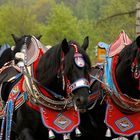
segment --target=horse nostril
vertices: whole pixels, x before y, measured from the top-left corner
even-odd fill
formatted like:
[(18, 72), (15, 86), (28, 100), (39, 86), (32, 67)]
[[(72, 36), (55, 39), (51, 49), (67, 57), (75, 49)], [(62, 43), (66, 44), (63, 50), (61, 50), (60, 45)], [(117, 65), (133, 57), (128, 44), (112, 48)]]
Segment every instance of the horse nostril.
[(76, 104), (78, 107), (81, 103), (81, 102), (80, 98), (77, 98), (76, 100)]
[(76, 105), (78, 106), (82, 106), (87, 104), (87, 100), (82, 97), (80, 97), (76, 99)]
[(77, 98), (77, 102), (81, 102), (80, 98)]

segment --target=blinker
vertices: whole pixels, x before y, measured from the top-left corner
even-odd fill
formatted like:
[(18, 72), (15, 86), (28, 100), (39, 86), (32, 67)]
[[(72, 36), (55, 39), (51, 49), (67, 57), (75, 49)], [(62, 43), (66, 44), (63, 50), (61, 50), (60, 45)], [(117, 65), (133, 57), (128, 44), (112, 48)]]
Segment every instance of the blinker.
[(77, 66), (81, 68), (85, 66), (85, 62), (83, 58), (82, 54), (79, 53), (75, 53), (74, 57), (74, 61)]

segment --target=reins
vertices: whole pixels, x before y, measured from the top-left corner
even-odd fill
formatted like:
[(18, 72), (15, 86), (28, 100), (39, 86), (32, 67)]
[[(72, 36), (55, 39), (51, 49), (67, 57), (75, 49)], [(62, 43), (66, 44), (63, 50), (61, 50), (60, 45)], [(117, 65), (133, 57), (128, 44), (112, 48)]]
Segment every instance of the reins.
[[(117, 106), (122, 108), (123, 109), (127, 110), (128, 111), (135, 112), (139, 112), (140, 111), (140, 107), (138, 108), (133, 107), (128, 104), (123, 100), (122, 101), (122, 97), (119, 95), (120, 96), (116, 96), (116, 95), (117, 94), (119, 94), (115, 92), (114, 89), (110, 88), (109, 85), (108, 85), (102, 81), (98, 78), (92, 75), (90, 75), (91, 77), (95, 79), (99, 82), (101, 83), (101, 87), (102, 87), (104, 91), (105, 89), (105, 94), (106, 92), (108, 96), (109, 94), (109, 98), (110, 96), (111, 98), (115, 103), (116, 105), (117, 103)], [(123, 95), (123, 96), (131, 99), (137, 103), (134, 103), (136, 106), (139, 102), (140, 104), (140, 100), (133, 99), (127, 96)], [(116, 101), (117, 98), (118, 101)]]

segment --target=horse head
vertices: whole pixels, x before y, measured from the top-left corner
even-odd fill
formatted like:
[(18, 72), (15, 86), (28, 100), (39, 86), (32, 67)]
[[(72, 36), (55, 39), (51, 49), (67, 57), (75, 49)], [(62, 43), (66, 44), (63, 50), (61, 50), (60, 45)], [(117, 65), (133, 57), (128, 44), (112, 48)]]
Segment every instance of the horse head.
[[(41, 58), (38, 64), (37, 71), (37, 77), (40, 82), (45, 86), (48, 86), (49, 88), (57, 93), (61, 93), (64, 97), (70, 96), (70, 93), (74, 98), (74, 103), (78, 108), (82, 108), (86, 107), (88, 100), (89, 91), (88, 76), (88, 72), (90, 68), (90, 61), (85, 51), (88, 45), (88, 38), (85, 38), (85, 39), (83, 44), (81, 48), (77, 43), (73, 41), (67, 42), (66, 38), (59, 44), (55, 46), (54, 46), (45, 53)], [(44, 75), (41, 74), (44, 73)]]
[[(88, 46), (88, 38), (87, 36), (84, 40), (83, 44), (80, 48), (80, 45), (74, 41), (69, 41), (69, 43), (66, 39), (62, 40), (62, 42), (58, 44), (53, 46), (40, 56), (39, 60), (37, 63), (36, 71), (36, 75), (35, 79), (38, 81), (39, 85), (45, 89), (47, 88), (49, 91), (51, 97), (49, 98), (56, 98), (56, 100), (65, 100), (65, 106), (67, 106), (67, 100), (69, 97), (72, 98), (73, 103), (75, 107), (81, 109), (85, 109), (87, 105), (88, 101), (89, 89), (89, 76), (88, 74), (91, 66), (89, 57), (86, 53), (86, 50)], [(32, 36), (23, 36), (20, 38), (16, 38), (14, 34), (13, 36), (15, 43), (14, 54), (15, 54), (23, 49), (24, 45), (26, 45), (28, 50), (28, 47), (32, 41)]]
[[(21, 52), (21, 48), (22, 49), (24, 44), (27, 44), (27, 50), (29, 46), (29, 45), (31, 42), (31, 37), (33, 36), (29, 35), (24, 35), (20, 37), (15, 36), (17, 35), (11, 34), (15, 43), (16, 46), (13, 47), (13, 56), (16, 56), (14, 55), (18, 52)], [(42, 36), (43, 35), (41, 35), (40, 35), (36, 37), (39, 41)], [(18, 63), (18, 60), (14, 57), (15, 63)]]
[[(115, 41), (110, 45), (101, 42), (99, 45), (104, 48), (106, 49), (106, 63), (104, 63), (104, 74), (103, 81), (101, 81), (101, 86), (105, 92), (107, 106), (106, 110), (105, 121), (104, 121), (108, 128), (106, 135), (110, 137), (110, 127), (115, 134), (129, 137), (129, 138), (135, 134), (140, 130), (138, 129), (137, 128), (137, 122), (139, 122), (139, 118), (138, 117), (140, 110), (140, 36), (139, 36), (132, 42), (124, 31), (122, 31)], [(129, 122), (127, 121), (131, 121), (132, 124), (136, 124), (132, 130), (128, 132), (122, 130), (124, 130), (124, 129), (120, 127), (122, 122)], [(116, 122), (116, 126), (112, 123), (112, 122)]]

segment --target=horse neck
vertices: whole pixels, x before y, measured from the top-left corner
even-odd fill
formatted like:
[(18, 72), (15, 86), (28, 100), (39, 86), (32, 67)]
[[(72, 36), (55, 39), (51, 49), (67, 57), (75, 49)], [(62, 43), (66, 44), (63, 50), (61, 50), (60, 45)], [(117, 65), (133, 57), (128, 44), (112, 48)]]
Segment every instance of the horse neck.
[(127, 50), (123, 51), (124, 54), (120, 54), (122, 55), (120, 56), (119, 57), (118, 61), (119, 59), (116, 69), (116, 71), (115, 71), (117, 83), (122, 93), (124, 93), (134, 98), (140, 98), (139, 91), (137, 88), (138, 87), (138, 83), (137, 82), (132, 76), (131, 66), (134, 60), (135, 56), (136, 52), (135, 54), (135, 49), (131, 49), (130, 52), (132, 53), (127, 55), (127, 56), (125, 55), (126, 51), (129, 51)]

